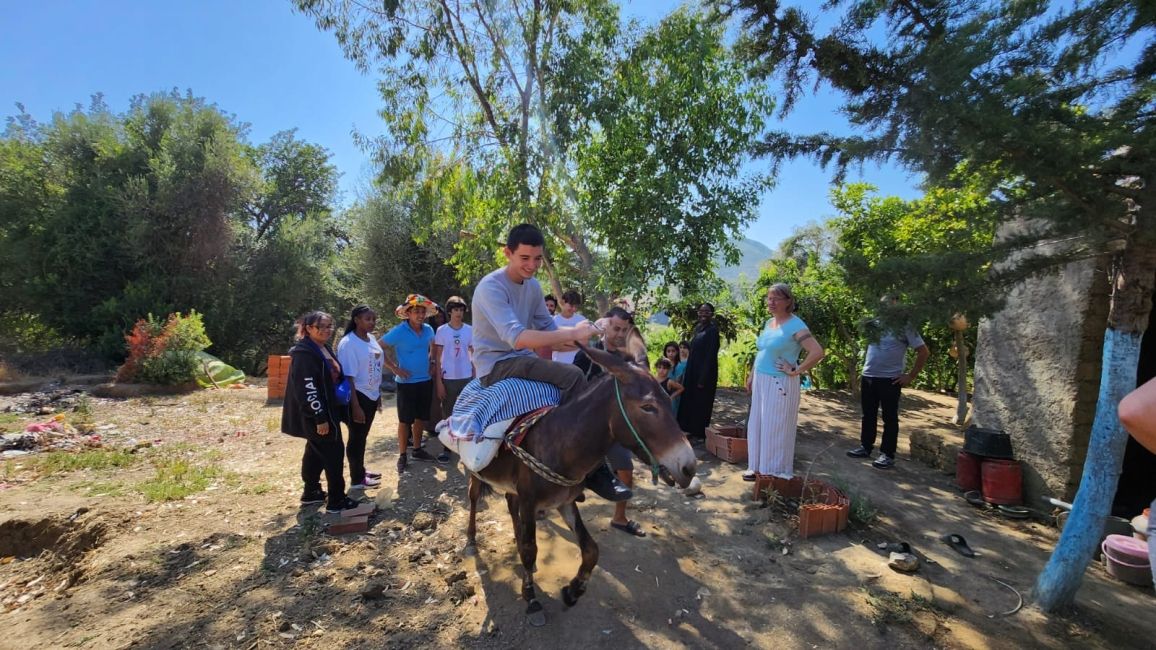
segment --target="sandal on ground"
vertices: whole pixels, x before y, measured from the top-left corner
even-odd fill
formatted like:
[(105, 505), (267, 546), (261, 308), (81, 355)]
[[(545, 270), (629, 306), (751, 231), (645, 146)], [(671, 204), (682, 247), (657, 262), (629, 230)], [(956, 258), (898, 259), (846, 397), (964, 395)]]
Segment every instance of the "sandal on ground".
[(901, 553), (906, 554), (913, 553), (910, 544), (904, 541), (900, 541), (898, 542), (881, 542), (876, 545), (878, 549), (888, 553)]
[(642, 530), (640, 525), (635, 521), (631, 520), (624, 524), (611, 521), (611, 526), (616, 529), (629, 534), (639, 537), (645, 537), (646, 533)]
[(751, 470), (747, 470), (742, 473), (742, 480), (750, 482), (754, 482), (756, 479), (756, 473)]
[(970, 548), (966, 541), (961, 535), (955, 534), (949, 534), (941, 537), (941, 540), (953, 549), (965, 557), (972, 558), (976, 557), (976, 553)]

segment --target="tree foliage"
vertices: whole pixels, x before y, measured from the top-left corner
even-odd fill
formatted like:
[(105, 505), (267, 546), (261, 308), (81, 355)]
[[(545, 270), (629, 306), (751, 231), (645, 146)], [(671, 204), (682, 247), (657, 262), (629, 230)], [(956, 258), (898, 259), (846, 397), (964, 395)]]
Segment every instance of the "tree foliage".
[(388, 135), (376, 143), (387, 187), (405, 183), (430, 220), (422, 224), (419, 239), (440, 232), (463, 232), (451, 260), (463, 282), (475, 280), (492, 262), (507, 229), (519, 220), (538, 224), (549, 236), (547, 270), (553, 292), (576, 285), (605, 309), (610, 297), (679, 285), (691, 292), (711, 276), (712, 247), (735, 253), (731, 241), (753, 216), (754, 199), (766, 180), (743, 177), (737, 168), (760, 132), (769, 103), (763, 90), (747, 82), (745, 67), (724, 44), (723, 32), (694, 13), (678, 12), (650, 31), (621, 26), (616, 7), (607, 1), (486, 3), (437, 0), (371, 6), (349, 0), (296, 0), (297, 7), (335, 35), (348, 57), (364, 69), (375, 69), (380, 78)]
[(355, 281), (350, 285), (359, 291), (359, 299), (380, 307), (392, 318), (388, 306), (400, 304), (409, 293), (422, 293), (441, 305), (449, 296), (460, 295), (470, 300), (469, 292), (457, 281), (455, 270), (447, 263), (454, 251), (455, 237), (447, 233), (426, 237), (421, 242), (415, 241), (417, 225), (421, 220), (414, 213), (418, 208), (401, 197), (380, 191), (372, 196), (357, 203), (346, 213), (351, 225), (352, 245), (349, 262)]
[(42, 125), (23, 112), (11, 119), (0, 145), (0, 251), (9, 263), (0, 274), (5, 311), (31, 314), (64, 337), (100, 347), (111, 358), (123, 356), (123, 334), (148, 314), (196, 310), (202, 314), (216, 353), (237, 366), (258, 370), (264, 355), (288, 343), (290, 321), (303, 310), (333, 303), (332, 261), (344, 238), (329, 212), (337, 176), (323, 148), (297, 140), (291, 132), (277, 134), (267, 144), (249, 145), (244, 125), (198, 97), (174, 92), (135, 97), (125, 113), (115, 114), (98, 95), (89, 107), (58, 114)]

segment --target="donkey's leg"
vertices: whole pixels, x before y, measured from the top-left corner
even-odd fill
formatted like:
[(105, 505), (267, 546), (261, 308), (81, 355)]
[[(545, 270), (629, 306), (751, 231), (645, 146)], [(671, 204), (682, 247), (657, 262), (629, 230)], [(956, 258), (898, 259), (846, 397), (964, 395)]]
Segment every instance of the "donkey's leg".
[(511, 513), (517, 533), (518, 548), (524, 571), (522, 593), (523, 598), (529, 604), (526, 611), (531, 625), (540, 626), (546, 623), (543, 607), (537, 599), (534, 578), (536, 570), (536, 509), (534, 501), (530, 499), (511, 499), (510, 503)]
[(520, 543), (521, 537), (520, 519), (518, 501), (516, 495), (507, 494), (506, 496), (507, 506), (512, 520), (516, 541)]
[(476, 515), (478, 502), (482, 491), (482, 483), (480, 479), (471, 474), (469, 483), (468, 494), (470, 505), (467, 533), (467, 542), (461, 553), (466, 556), (472, 556), (476, 554)]
[(575, 534), (581, 551), (582, 559), (577, 575), (569, 584), (562, 589), (563, 602), (568, 606), (572, 606), (576, 604), (579, 597), (583, 595), (586, 589), (586, 585), (598, 560), (599, 554), (599, 547), (584, 525), (575, 501), (559, 507), (558, 510), (569, 527)]

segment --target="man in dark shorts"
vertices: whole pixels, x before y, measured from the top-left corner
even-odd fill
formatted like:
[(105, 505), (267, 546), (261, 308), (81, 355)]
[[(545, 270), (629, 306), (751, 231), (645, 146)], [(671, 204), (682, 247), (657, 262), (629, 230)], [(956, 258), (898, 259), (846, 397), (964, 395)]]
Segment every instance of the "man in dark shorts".
[(433, 393), (433, 381), (430, 373), (431, 351), (435, 333), (432, 327), (424, 322), (428, 312), (436, 309), (436, 304), (420, 294), (410, 294), (394, 313), (403, 321), (380, 338), (380, 343), (385, 351), (386, 367), (397, 376), (397, 400), (399, 453), (397, 468), (399, 475), (405, 471), (408, 461), (406, 452), (411, 441), (413, 448), (409, 455), (415, 460), (433, 461), (434, 457), (420, 447), (425, 418), (429, 416)]

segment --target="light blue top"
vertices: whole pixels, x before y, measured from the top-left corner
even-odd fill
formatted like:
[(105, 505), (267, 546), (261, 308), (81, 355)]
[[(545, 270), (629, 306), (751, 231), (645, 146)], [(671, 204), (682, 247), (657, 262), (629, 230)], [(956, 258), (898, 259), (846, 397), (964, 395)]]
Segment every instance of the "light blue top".
[(910, 328), (906, 328), (901, 332), (897, 333), (889, 332), (883, 334), (877, 343), (868, 344), (865, 364), (862, 375), (866, 377), (893, 379), (903, 375), (905, 366), (905, 353), (908, 348), (917, 349), (925, 345), (924, 341), (917, 332)]
[(793, 336), (801, 331), (809, 329), (799, 316), (792, 316), (775, 327), (771, 327), (775, 319), (769, 319), (765, 327), (759, 335), (756, 342), (757, 352), (753, 368), (760, 373), (773, 376), (782, 377), (788, 376), (776, 368), (776, 361), (780, 359), (785, 360), (793, 365), (797, 364), (803, 346)]
[(485, 276), (476, 287), (472, 300), (474, 364), (478, 378), (487, 376), (498, 361), (518, 356), (532, 356), (536, 353), (530, 349), (515, 349), (517, 339), (524, 330), (553, 331), (558, 327), (546, 307), (541, 287), (536, 279), (530, 278), (519, 284), (510, 280), (504, 267)]
[(391, 346), (395, 349), (398, 363), (400, 368), (410, 373), (408, 378), (395, 377), (398, 383), (416, 383), (431, 380), (430, 367), (430, 350), (435, 334), (433, 329), (430, 325), (423, 323), (420, 334), (414, 331), (407, 321), (403, 321), (390, 330), (380, 339), (381, 343)]

